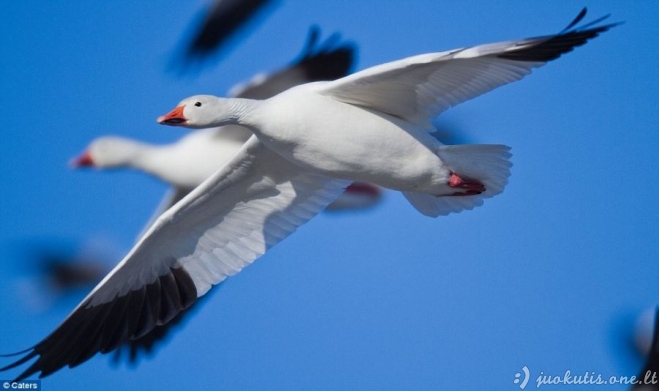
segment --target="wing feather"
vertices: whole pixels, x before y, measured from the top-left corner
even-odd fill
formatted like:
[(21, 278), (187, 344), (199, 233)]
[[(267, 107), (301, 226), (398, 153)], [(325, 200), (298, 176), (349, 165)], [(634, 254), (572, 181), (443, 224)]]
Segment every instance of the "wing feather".
[(342, 192), (349, 182), (311, 173), (299, 168), (265, 147), (253, 136), (229, 163), (158, 218), (130, 252), (49, 336), (33, 347), (24, 357), (0, 370), (6, 370), (38, 357), (17, 379), (24, 379), (38, 372), (43, 377), (64, 367), (78, 365), (100, 352), (106, 353), (147, 334), (157, 326), (170, 322), (213, 286), (241, 270), (322, 210)]
[[(317, 84), (317, 91), (341, 101), (386, 113), (414, 123), (434, 131), (429, 121), (451, 107), (501, 86), (521, 79), (537, 67), (557, 58), (618, 24), (611, 24), (593, 27), (593, 22), (580, 28), (571, 28), (585, 16), (585, 9), (564, 31), (556, 35), (482, 45), (443, 52), (420, 55), (376, 66), (335, 81)], [(602, 22), (602, 17), (595, 22)]]

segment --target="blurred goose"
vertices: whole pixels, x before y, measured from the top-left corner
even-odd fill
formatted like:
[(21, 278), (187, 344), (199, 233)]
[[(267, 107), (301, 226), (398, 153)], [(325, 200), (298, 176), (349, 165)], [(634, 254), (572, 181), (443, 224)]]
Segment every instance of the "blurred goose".
[(20, 278), (16, 279), (16, 296), (26, 304), (28, 308), (35, 312), (50, 310), (55, 306), (62, 305), (81, 298), (103, 278), (110, 270), (116, 260), (117, 255), (121, 255), (105, 237), (94, 236), (80, 243), (60, 238), (31, 238), (17, 242), (11, 246), (12, 256), (24, 271)]
[(352, 180), (365, 180), (404, 191), (415, 207), (427, 215), (441, 215), (478, 206), (484, 198), (501, 192), (509, 174), (508, 148), (500, 145), (446, 146), (429, 137), (430, 119), (450, 107), (529, 74), (531, 70), (557, 58), (616, 25), (593, 26), (602, 19), (579, 28), (573, 28), (583, 18), (585, 10), (566, 29), (557, 35), (492, 44), (417, 56), (370, 68), (336, 81), (301, 85), (265, 101), (200, 96), (184, 100), (175, 110), (159, 119), (160, 123), (200, 128), (236, 124), (248, 127), (255, 133), (229, 162), (160, 217), (119, 264), (112, 270), (50, 335), (23, 353), (23, 357), (0, 370), (8, 370), (36, 358), (17, 378), (22, 380), (36, 373), (46, 376), (65, 366), (77, 366), (98, 353), (108, 353), (130, 340), (140, 338), (158, 325), (165, 324), (223, 280), (244, 268), (325, 208)]
[[(127, 168), (139, 170), (156, 177), (173, 186), (154, 214), (154, 218), (177, 202), (211, 175), (231, 158), (252, 134), (249, 129), (234, 124), (213, 129), (205, 129), (190, 133), (174, 143), (165, 145), (154, 145), (124, 137), (108, 136), (95, 139), (80, 156), (72, 161), (72, 167), (93, 167), (101, 169), (118, 168)], [(322, 44), (318, 44), (319, 31), (316, 27), (311, 29), (306, 46), (299, 59), (289, 66), (270, 75), (258, 74), (250, 82), (232, 87), (232, 95), (237, 98), (266, 99), (294, 86), (314, 81), (333, 80), (348, 74), (353, 65), (355, 48), (349, 43), (338, 44), (338, 35), (334, 34)], [(381, 192), (378, 187), (367, 184), (356, 184), (347, 189), (347, 194), (337, 200), (332, 210), (365, 208), (373, 205), (380, 200)], [(147, 227), (153, 222), (152, 218)]]

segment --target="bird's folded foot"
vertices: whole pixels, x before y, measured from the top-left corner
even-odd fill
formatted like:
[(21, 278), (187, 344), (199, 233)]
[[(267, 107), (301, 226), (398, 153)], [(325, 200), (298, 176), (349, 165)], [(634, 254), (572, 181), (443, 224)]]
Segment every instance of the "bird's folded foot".
[(448, 183), (449, 186), (453, 188), (466, 190), (464, 191), (459, 191), (450, 195), (455, 196), (463, 196), (476, 195), (480, 194), (486, 190), (485, 186), (477, 180), (465, 177), (461, 177), (455, 173), (451, 173)]

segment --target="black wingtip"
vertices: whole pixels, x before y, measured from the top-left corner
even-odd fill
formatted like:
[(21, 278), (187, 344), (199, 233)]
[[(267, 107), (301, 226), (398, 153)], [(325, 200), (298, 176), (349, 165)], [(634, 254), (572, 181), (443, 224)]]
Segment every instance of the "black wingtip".
[[(40, 378), (51, 374), (66, 366), (73, 367), (86, 361), (98, 353), (108, 353), (131, 340), (147, 333), (157, 324), (165, 324), (177, 314), (191, 306), (197, 299), (196, 287), (192, 278), (184, 268), (174, 266), (150, 283), (142, 286), (110, 301), (92, 306), (90, 297), (84, 302), (54, 331), (31, 349), (7, 356), (9, 357), (26, 352), (25, 356), (4, 367), (0, 368), (0, 372), (16, 368), (34, 358), (38, 358), (14, 380), (19, 381), (38, 373)], [(146, 317), (153, 317), (153, 319), (142, 319)]]
[(187, 324), (198, 310), (217, 292), (222, 289), (223, 284), (219, 284), (203, 296), (196, 299), (186, 310), (181, 312), (169, 322), (167, 324), (155, 326), (152, 330), (146, 333), (128, 341), (115, 350), (112, 359), (112, 364), (116, 366), (124, 362), (130, 367), (135, 367), (139, 364), (141, 359), (150, 357), (156, 353), (160, 348), (171, 340), (175, 333)]
[(607, 19), (611, 17), (611, 14), (607, 14), (596, 19), (590, 22), (580, 26), (576, 27), (578, 23), (582, 21), (585, 17), (587, 13), (587, 9), (588, 8), (584, 7), (575, 18), (572, 22), (557, 34), (557, 36), (566, 35), (571, 33), (575, 33), (596, 30), (602, 30), (598, 32), (603, 32), (611, 28), (625, 23), (623, 22), (615, 22), (593, 28), (593, 26), (600, 24)]
[(571, 51), (577, 47), (583, 45), (592, 39), (614, 27), (623, 23), (619, 22), (596, 26), (611, 15), (606, 15), (586, 24), (581, 26), (576, 26), (585, 18), (587, 11), (585, 7), (569, 25), (556, 35), (550, 36), (531, 38), (520, 42), (519, 47), (501, 54), (496, 57), (518, 61), (539, 62), (547, 62), (558, 58), (562, 55)]
[(587, 13), (587, 7), (584, 7), (571, 23), (558, 34), (562, 34), (569, 31), (583, 19)]
[[(8, 354), (4, 354), (0, 355), (0, 357), (13, 357), (18, 355), (25, 354), (26, 355), (12, 363), (4, 367), (0, 368), (0, 372), (4, 372), (10, 370), (19, 366), (29, 361), (38, 355), (35, 350), (35, 346), (18, 352)], [(18, 377), (12, 380), (12, 382), (19, 382), (26, 379), (32, 375), (37, 371), (30, 367), (19, 375)]]
[(345, 76), (351, 72), (355, 63), (357, 47), (352, 41), (341, 41), (341, 35), (335, 32), (331, 35), (323, 42), (319, 44), (320, 30), (319, 26), (312, 26), (309, 32), (306, 44), (298, 60), (294, 62), (294, 66), (302, 68), (310, 81), (324, 81), (333, 80)]
[[(0, 354), (0, 357), (12, 357), (27, 353), (28, 352), (33, 350), (34, 348), (34, 346), (18, 352), (5, 354)], [(0, 372), (1, 371), (4, 369), (0, 368)]]
[[(30, 349), (28, 354), (16, 361), (4, 367), (0, 368), (0, 373), (17, 367), (29, 361), (38, 355), (34, 349)], [(16, 378), (12, 382), (18, 382), (25, 379), (38, 371), (33, 368), (34, 364), (23, 372)]]
[(303, 57), (307, 57), (307, 53), (312, 53), (314, 48), (320, 37), (321, 32), (319, 25), (312, 25), (309, 30), (306, 43), (303, 50)]

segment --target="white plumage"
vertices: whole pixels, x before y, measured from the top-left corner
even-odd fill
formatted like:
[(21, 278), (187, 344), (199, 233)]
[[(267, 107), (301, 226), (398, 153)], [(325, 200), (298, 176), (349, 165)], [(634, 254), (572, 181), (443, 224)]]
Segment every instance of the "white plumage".
[(18, 378), (23, 379), (39, 371), (43, 377), (67, 365), (78, 365), (98, 352), (108, 352), (168, 321), (216, 283), (242, 269), (319, 212), (352, 180), (366, 180), (406, 192), (409, 200), (424, 214), (439, 215), (479, 206), (483, 199), (501, 192), (509, 174), (508, 149), (503, 146), (444, 146), (429, 135), (431, 119), (451, 106), (523, 77), (532, 69), (561, 56), (615, 25), (571, 29), (585, 15), (585, 10), (559, 35), (487, 45), (413, 57), (374, 67), (333, 82), (305, 84), (263, 101), (198, 96), (184, 100), (175, 110), (159, 119), (160, 123), (200, 128), (237, 124), (247, 127), (255, 134), (226, 165), (162, 215), (121, 262), (52, 334), (27, 351), (27, 355), (1, 370), (10, 369), (39, 356)]

